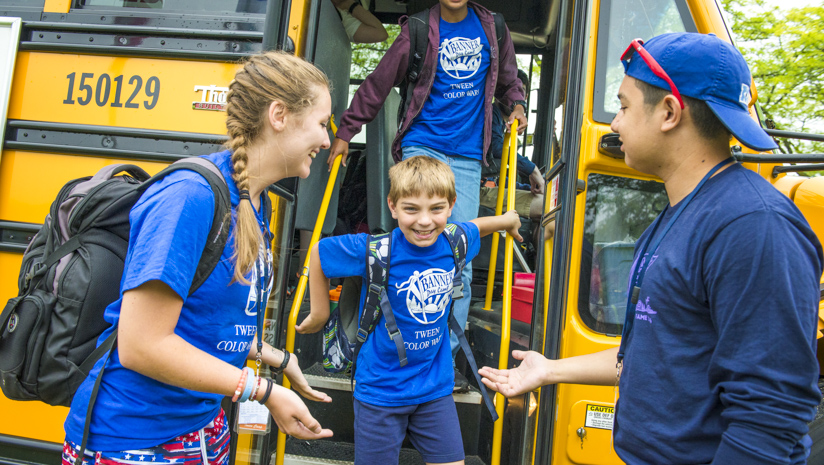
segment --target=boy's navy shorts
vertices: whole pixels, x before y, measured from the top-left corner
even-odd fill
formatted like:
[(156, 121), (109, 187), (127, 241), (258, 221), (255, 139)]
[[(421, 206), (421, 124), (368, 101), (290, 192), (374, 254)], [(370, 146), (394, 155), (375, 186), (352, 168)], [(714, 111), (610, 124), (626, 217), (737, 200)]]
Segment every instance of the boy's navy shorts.
[(398, 407), (377, 406), (354, 400), (355, 428), (355, 465), (380, 464), (397, 464), (402, 443), (407, 433), (412, 444), (427, 463), (444, 463), (465, 460), (461, 432), (455, 404), (451, 394), (440, 398), (422, 404)]

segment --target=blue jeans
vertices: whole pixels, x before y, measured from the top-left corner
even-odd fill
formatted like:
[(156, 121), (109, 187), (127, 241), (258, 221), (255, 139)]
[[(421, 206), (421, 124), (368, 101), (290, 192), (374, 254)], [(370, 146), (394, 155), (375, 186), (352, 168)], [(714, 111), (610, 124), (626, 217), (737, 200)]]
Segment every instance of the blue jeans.
[[(449, 165), (453, 172), (455, 177), (457, 199), (450, 218), (450, 222), (467, 222), (477, 218), (479, 207), (481, 164), (480, 160), (459, 156), (448, 155), (425, 146), (410, 146), (402, 148), (404, 160), (413, 156), (422, 155), (437, 159)], [(465, 328), (468, 316), (471, 299), (472, 266), (470, 261), (463, 270), (461, 278), (464, 288), (464, 297), (455, 302), (453, 310), (457, 321), (461, 327)], [(460, 348), (456, 335), (451, 333), (450, 340), (453, 362)]]

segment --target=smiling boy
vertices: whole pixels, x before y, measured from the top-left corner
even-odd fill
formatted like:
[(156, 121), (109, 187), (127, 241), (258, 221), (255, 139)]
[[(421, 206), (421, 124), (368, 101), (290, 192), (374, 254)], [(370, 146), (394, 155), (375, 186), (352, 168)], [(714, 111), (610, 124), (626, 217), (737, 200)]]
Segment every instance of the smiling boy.
[[(402, 442), (406, 434), (427, 463), (463, 464), (464, 454), (457, 413), (452, 396), (454, 382), (448, 323), (455, 271), (455, 259), (448, 240), (443, 234), (456, 199), (454, 176), (448, 165), (431, 157), (415, 156), (395, 165), (389, 172), (391, 186), (387, 203), (399, 226), (392, 233), (386, 293), (404, 342), (408, 364), (401, 366), (395, 344), (384, 329), (386, 322), (385, 314), (360, 349), (356, 363), (354, 400), (355, 416), (355, 464), (397, 463)], [(296, 329), (302, 333), (316, 332), (321, 329), (329, 317), (329, 277), (366, 276), (368, 271), (366, 260), (368, 239), (366, 234), (329, 237), (322, 240), (313, 248), (310, 269), (311, 313)], [(456, 223), (465, 233), (467, 263), (478, 254), (481, 237), (503, 229), (519, 240), (520, 219), (514, 210), (500, 216), (479, 218), (466, 223)]]

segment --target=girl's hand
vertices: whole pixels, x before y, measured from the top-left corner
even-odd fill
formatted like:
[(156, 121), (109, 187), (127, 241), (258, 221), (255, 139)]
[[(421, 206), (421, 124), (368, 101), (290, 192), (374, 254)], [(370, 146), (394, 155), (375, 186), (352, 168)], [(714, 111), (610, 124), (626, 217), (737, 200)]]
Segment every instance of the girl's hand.
[(312, 417), (303, 401), (294, 392), (279, 385), (275, 385), (266, 405), (277, 425), (280, 431), (300, 439), (315, 439), (331, 437), (334, 433), (328, 429), (323, 429), (317, 420)]
[(284, 370), (284, 374), (289, 380), (293, 388), (305, 398), (319, 402), (325, 402), (327, 403), (332, 401), (331, 397), (325, 393), (314, 389), (309, 385), (302, 372), (296, 354), (291, 354), (290, 359), (287, 366)]

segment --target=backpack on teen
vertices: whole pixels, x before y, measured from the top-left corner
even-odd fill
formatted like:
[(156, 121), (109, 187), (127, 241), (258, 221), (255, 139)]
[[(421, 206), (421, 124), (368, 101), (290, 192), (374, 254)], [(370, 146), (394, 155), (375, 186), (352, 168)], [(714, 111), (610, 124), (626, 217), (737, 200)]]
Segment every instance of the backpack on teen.
[[(359, 293), (349, 293), (349, 302), (344, 302), (347, 282), (341, 293), (341, 299), (337, 309), (333, 311), (323, 330), (323, 366), (326, 371), (336, 373), (345, 372), (354, 380), (357, 359), (360, 349), (367, 338), (375, 329), (382, 315), (386, 318), (386, 327), (390, 338), (395, 344), (401, 366), (405, 366), (408, 362), (402, 336), (399, 330), (386, 294), (390, 263), (392, 232), (376, 235), (369, 235), (367, 241), (366, 261), (367, 267), (366, 295), (362, 311), (358, 312), (359, 304)], [(451, 331), (456, 334), (457, 338), (475, 377), (485, 403), (494, 421), (498, 416), (484, 385), (481, 381), (477, 365), (462, 327), (457, 321), (453, 313), (454, 304), (456, 300), (463, 298), (463, 285), (461, 281), (461, 273), (466, 264), (467, 244), (466, 232), (457, 224), (447, 224), (442, 234), (448, 239), (455, 263), (455, 271), (448, 320)], [(362, 288), (358, 285), (357, 292)]]
[[(410, 49), (406, 76), (399, 86), (399, 92), (401, 99), (398, 109), (397, 123), (399, 127), (402, 125), (412, 94), (419, 78), (428, 49), (429, 17), (429, 8), (408, 17), (407, 22), (409, 33)], [(501, 56), (500, 50), (506, 27), (505, 18), (500, 14), (491, 11), (494, 20), (498, 50), (498, 60)]]
[(153, 177), (135, 165), (119, 164), (105, 167), (92, 177), (75, 179), (64, 185), (53, 204), (43, 226), (35, 235), (25, 251), (18, 281), (19, 295), (9, 300), (0, 317), (0, 376), (3, 394), (11, 400), (39, 400), (52, 405), (69, 406), (75, 391), (87, 376), (97, 360), (109, 352), (115, 343), (116, 331), (95, 349), (98, 338), (109, 325), (103, 317), (106, 307), (120, 297), (120, 283), (129, 242), (129, 212), (146, 188), (170, 173), (182, 169), (195, 171), (206, 179), (215, 195), (215, 206), (212, 226), (189, 292), (193, 293), (209, 276), (219, 261), (228, 237), (231, 208), (228, 186), (218, 167), (205, 158), (196, 157), (177, 161)]

